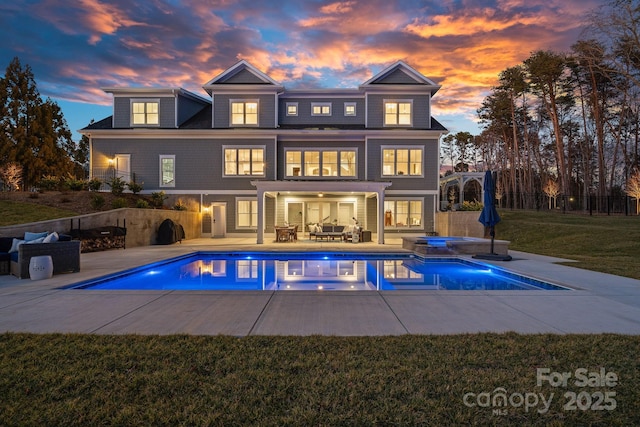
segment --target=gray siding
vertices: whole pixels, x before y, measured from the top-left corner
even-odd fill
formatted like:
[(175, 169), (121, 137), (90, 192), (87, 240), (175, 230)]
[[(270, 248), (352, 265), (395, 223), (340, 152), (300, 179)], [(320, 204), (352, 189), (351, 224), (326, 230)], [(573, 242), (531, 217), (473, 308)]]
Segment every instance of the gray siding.
[(183, 123), (194, 115), (207, 105), (207, 104), (203, 102), (199, 102), (190, 98), (183, 96), (178, 96), (178, 126)]
[(222, 95), (214, 94), (213, 100), (214, 116), (213, 128), (230, 128), (230, 99), (247, 100), (252, 100), (257, 99), (259, 103), (258, 110), (259, 117), (258, 120), (258, 127), (263, 128), (276, 128), (275, 117), (275, 107), (276, 109), (275, 95), (230, 95), (226, 94)]
[(223, 83), (230, 84), (268, 84), (263, 81), (257, 76), (248, 70), (247, 69), (243, 69), (236, 73), (223, 80), (216, 82), (219, 84)]
[(369, 95), (367, 99), (367, 107), (368, 115), (367, 128), (384, 128), (384, 100), (398, 100), (413, 99), (413, 128), (426, 129), (430, 129), (430, 95), (394, 94), (384, 94), (382, 95), (376, 94), (374, 95)]
[[(369, 139), (368, 152), (369, 159), (366, 180), (374, 181), (383, 180), (391, 180), (393, 183), (389, 189), (398, 190), (439, 190), (439, 184), (438, 163), (439, 165), (438, 141), (429, 139), (425, 140), (411, 139)], [(423, 148), (423, 156), (424, 164), (423, 177), (382, 177), (382, 146), (419, 146)]]
[[(310, 125), (314, 126), (321, 125), (333, 126), (346, 125), (351, 125), (356, 126), (365, 124), (365, 103), (363, 98), (310, 98), (302, 97), (300, 98), (286, 98), (280, 99), (279, 116), (279, 123), (282, 125)], [(311, 111), (312, 103), (330, 103), (332, 112), (331, 116), (312, 116)], [(286, 103), (298, 103), (298, 116), (286, 116)], [(356, 103), (356, 116), (344, 116), (344, 103)]]
[(414, 85), (418, 83), (412, 78), (400, 69), (397, 69), (382, 79), (376, 81), (374, 84), (412, 84)]
[[(266, 150), (265, 156), (267, 164), (273, 164), (275, 160), (275, 150), (272, 140), (216, 140), (147, 139), (143, 140), (127, 139), (93, 139), (93, 168), (106, 168), (106, 161), (117, 153), (122, 154), (130, 154), (131, 172), (136, 174), (136, 181), (144, 183), (144, 191), (170, 190), (174, 191), (185, 190), (256, 190), (249, 182), (257, 177), (223, 177), (223, 145), (241, 146), (246, 145), (264, 145)], [(175, 155), (176, 165), (176, 187), (160, 187), (159, 155)], [(274, 169), (267, 167), (267, 179), (274, 179)]]
[[(175, 98), (171, 97), (159, 97), (150, 95), (150, 96), (130, 98), (132, 97), (114, 97), (114, 115), (113, 124), (114, 128), (132, 128), (131, 119), (131, 99), (159, 99), (159, 126), (149, 126), (149, 127), (172, 128), (176, 128), (175, 119)], [(143, 126), (134, 126), (137, 127), (145, 127)]]

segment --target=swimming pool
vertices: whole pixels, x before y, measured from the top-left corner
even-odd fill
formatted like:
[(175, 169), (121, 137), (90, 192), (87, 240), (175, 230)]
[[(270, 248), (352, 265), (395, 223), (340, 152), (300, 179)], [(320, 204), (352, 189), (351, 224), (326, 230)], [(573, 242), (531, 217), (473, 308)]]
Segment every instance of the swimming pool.
[(402, 255), (326, 253), (226, 253), (196, 252), (191, 254), (154, 263), (71, 285), (65, 288), (95, 290), (220, 290), (231, 291), (262, 290), (269, 291), (306, 290), (325, 291), (340, 290), (344, 291), (403, 290), (568, 290), (566, 288), (516, 274), (490, 265), (459, 258), (422, 258), (412, 254)]

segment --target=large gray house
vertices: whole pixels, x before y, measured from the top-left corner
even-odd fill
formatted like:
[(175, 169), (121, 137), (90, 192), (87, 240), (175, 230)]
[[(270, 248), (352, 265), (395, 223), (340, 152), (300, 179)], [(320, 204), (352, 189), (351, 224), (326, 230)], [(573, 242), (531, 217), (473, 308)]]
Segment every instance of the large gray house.
[(439, 196), (439, 137), (447, 131), (431, 114), (431, 100), (441, 87), (403, 62), (396, 62), (354, 89), (290, 90), (243, 60), (203, 85), (207, 98), (179, 88), (105, 88), (113, 97), (113, 115), (80, 130), (91, 139), (90, 169), (92, 177), (104, 179), (115, 176), (144, 183), (144, 193), (164, 191), (168, 195), (197, 206), (203, 214), (202, 235), (215, 237), (256, 235), (257, 244), (275, 232), (275, 226), (289, 224), (307, 232), (309, 224), (352, 224), (356, 221), (381, 244), (389, 233), (423, 233), (433, 231)]

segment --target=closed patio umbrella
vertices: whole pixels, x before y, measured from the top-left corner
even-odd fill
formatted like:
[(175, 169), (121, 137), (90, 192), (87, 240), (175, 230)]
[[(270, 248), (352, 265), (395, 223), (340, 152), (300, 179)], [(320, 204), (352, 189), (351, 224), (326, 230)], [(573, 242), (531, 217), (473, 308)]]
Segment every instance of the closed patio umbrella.
[(513, 258), (508, 255), (502, 255), (494, 253), (495, 226), (501, 219), (495, 206), (495, 184), (493, 174), (490, 170), (487, 170), (484, 179), (484, 187), (483, 207), (478, 221), (480, 222), (486, 227), (490, 229), (491, 244), (490, 246), (490, 254), (478, 254), (473, 256), (473, 258), (492, 260), (507, 261), (511, 260)]

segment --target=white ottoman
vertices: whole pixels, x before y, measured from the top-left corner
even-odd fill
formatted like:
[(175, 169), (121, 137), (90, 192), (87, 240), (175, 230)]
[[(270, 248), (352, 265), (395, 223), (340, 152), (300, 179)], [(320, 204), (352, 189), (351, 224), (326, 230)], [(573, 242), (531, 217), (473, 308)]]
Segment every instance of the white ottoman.
[(53, 264), (51, 256), (47, 255), (45, 256), (35, 256), (30, 259), (29, 268), (29, 272), (31, 280), (39, 280), (51, 278), (53, 274)]

